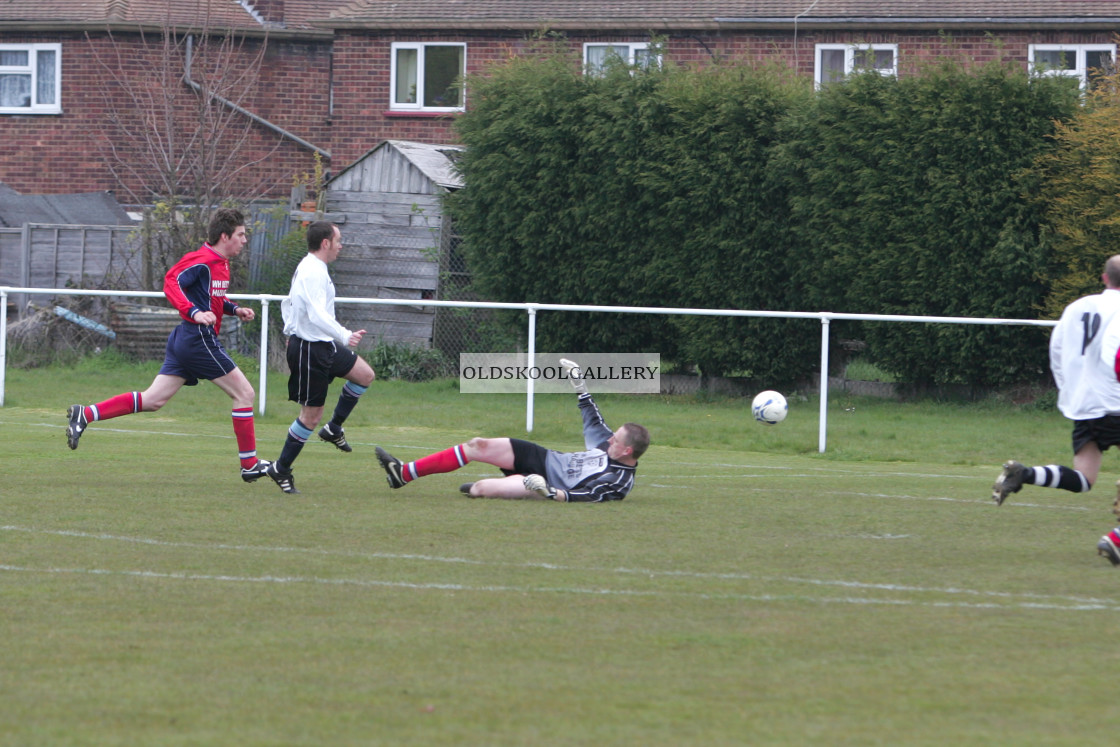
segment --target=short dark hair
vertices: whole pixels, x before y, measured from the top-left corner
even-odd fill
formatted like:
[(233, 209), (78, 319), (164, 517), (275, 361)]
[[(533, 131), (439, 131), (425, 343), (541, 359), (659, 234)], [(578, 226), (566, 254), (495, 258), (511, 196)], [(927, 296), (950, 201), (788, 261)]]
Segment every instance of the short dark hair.
[(239, 210), (232, 208), (220, 208), (213, 214), (208, 227), (208, 241), (212, 247), (220, 242), (223, 234), (232, 237), (238, 227), (246, 225), (244, 214)]
[(647, 429), (643, 426), (632, 422), (628, 422), (622, 426), (626, 432), (627, 445), (631, 447), (632, 451), (632, 457), (636, 459), (640, 458), (648, 448), (650, 441), (650, 435)]
[(331, 221), (315, 221), (309, 225), (306, 236), (309, 252), (316, 252), (320, 250), (324, 240), (329, 240), (333, 238), (335, 226)]
[(1107, 283), (1110, 288), (1120, 288), (1120, 255), (1114, 255), (1105, 262), (1104, 273), (1107, 278)]

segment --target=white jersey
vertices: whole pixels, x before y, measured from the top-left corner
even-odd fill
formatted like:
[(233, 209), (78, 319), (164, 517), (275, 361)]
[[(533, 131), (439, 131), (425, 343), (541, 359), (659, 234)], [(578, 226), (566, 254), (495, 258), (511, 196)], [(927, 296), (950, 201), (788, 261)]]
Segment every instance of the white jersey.
[(334, 304), (335, 290), (325, 262), (309, 252), (300, 262), (293, 276), (289, 297), (283, 300), (281, 306), (285, 335), (294, 336), (309, 341), (335, 341), (347, 347), (352, 333), (336, 321)]
[(1087, 420), (1110, 414), (1120, 414), (1120, 387), (1115, 368), (1115, 359), (1120, 346), (1120, 290), (1107, 289), (1101, 293), (1081, 298), (1067, 306), (1050, 338), (1050, 366), (1059, 390), (1058, 407), (1064, 416), (1073, 420)]

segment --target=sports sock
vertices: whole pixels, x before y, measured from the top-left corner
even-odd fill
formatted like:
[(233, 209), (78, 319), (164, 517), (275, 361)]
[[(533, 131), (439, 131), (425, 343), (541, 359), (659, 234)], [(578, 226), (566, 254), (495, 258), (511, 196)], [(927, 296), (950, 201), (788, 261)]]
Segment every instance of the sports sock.
[(464, 454), (463, 443), (405, 464), (402, 470), (402, 476), (405, 482), (409, 482), (419, 477), (432, 474), (451, 472), (464, 466), (470, 461)]
[(1037, 466), (1027, 469), (1023, 479), (1026, 484), (1032, 484), (1043, 487), (1056, 488), (1073, 492), (1088, 492), (1092, 487), (1081, 472), (1069, 467), (1057, 465), (1048, 465), (1046, 466)]
[(312, 431), (308, 428), (297, 418), (289, 428), (284, 446), (277, 461), (277, 468), (284, 472), (290, 472), (292, 465), (301, 452)]
[(255, 436), (254, 414), (252, 406), (245, 408), (233, 408), (232, 413), (232, 421), (239, 452), (239, 457), (242, 468), (247, 469), (253, 467), (257, 462)]
[(87, 422), (91, 422), (110, 419), (142, 411), (142, 398), (140, 392), (126, 392), (110, 398), (98, 404), (87, 406), (84, 411)]
[(369, 388), (347, 381), (341, 392), (331, 419), (329, 423), (335, 431), (340, 430), (344, 422), (349, 416), (356, 405), (360, 396)]

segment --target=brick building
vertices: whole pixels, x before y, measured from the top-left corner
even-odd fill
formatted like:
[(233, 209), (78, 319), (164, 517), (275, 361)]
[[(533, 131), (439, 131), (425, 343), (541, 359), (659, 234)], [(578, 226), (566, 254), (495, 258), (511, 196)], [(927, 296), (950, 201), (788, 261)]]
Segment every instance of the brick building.
[[(608, 0), (601, 2), (486, 0), (230, 0), (202, 2), (103, 0), (11, 0), (0, 4), (0, 180), (23, 193), (139, 189), (140, 178), (119, 166), (153, 129), (142, 117), (136, 90), (174, 90), (175, 111), (187, 118), (199, 103), (199, 93), (171, 75), (186, 68), (182, 46), (175, 48), (173, 66), (158, 55), (163, 29), (173, 27), (180, 39), (201, 29), (230, 31), (240, 40), (232, 67), (248, 66), (256, 53), (265, 55), (258, 78), (240, 101), (243, 125), (226, 120), (228, 129), (246, 132), (244, 178), (274, 195), (286, 194), (294, 174), (310, 172), (317, 151), (330, 172), (338, 173), (385, 139), (451, 144), (454, 116), (470, 107), (470, 93), (455, 82), (526, 49), (533, 35), (544, 30), (560, 33), (592, 70), (612, 53), (639, 64), (708, 64), (715, 61), (779, 62), (823, 86), (855, 69), (871, 67), (886, 75), (907, 75), (922, 59), (953, 54), (976, 62), (1000, 58), (1022, 66), (1023, 73), (1066, 75), (1084, 85), (1092, 69), (1113, 64), (1120, 25), (1120, 0)], [(654, 60), (650, 41), (661, 41), (662, 60)], [(162, 88), (155, 86), (161, 68), (169, 68)], [(113, 170), (106, 165), (115, 153), (118, 163)]]

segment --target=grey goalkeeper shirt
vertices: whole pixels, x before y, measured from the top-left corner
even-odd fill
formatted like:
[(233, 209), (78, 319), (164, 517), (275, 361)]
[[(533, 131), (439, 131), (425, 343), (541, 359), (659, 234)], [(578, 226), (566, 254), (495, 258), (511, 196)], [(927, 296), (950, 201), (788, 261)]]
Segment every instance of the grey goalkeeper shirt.
[(636, 465), (630, 466), (609, 458), (606, 452), (609, 439), (614, 433), (606, 424), (590, 394), (581, 394), (577, 400), (583, 419), (583, 433), (587, 450), (576, 452), (561, 452), (550, 449), (546, 456), (546, 478), (551, 487), (564, 489), (570, 502), (603, 502), (623, 499), (632, 488), (636, 472)]

